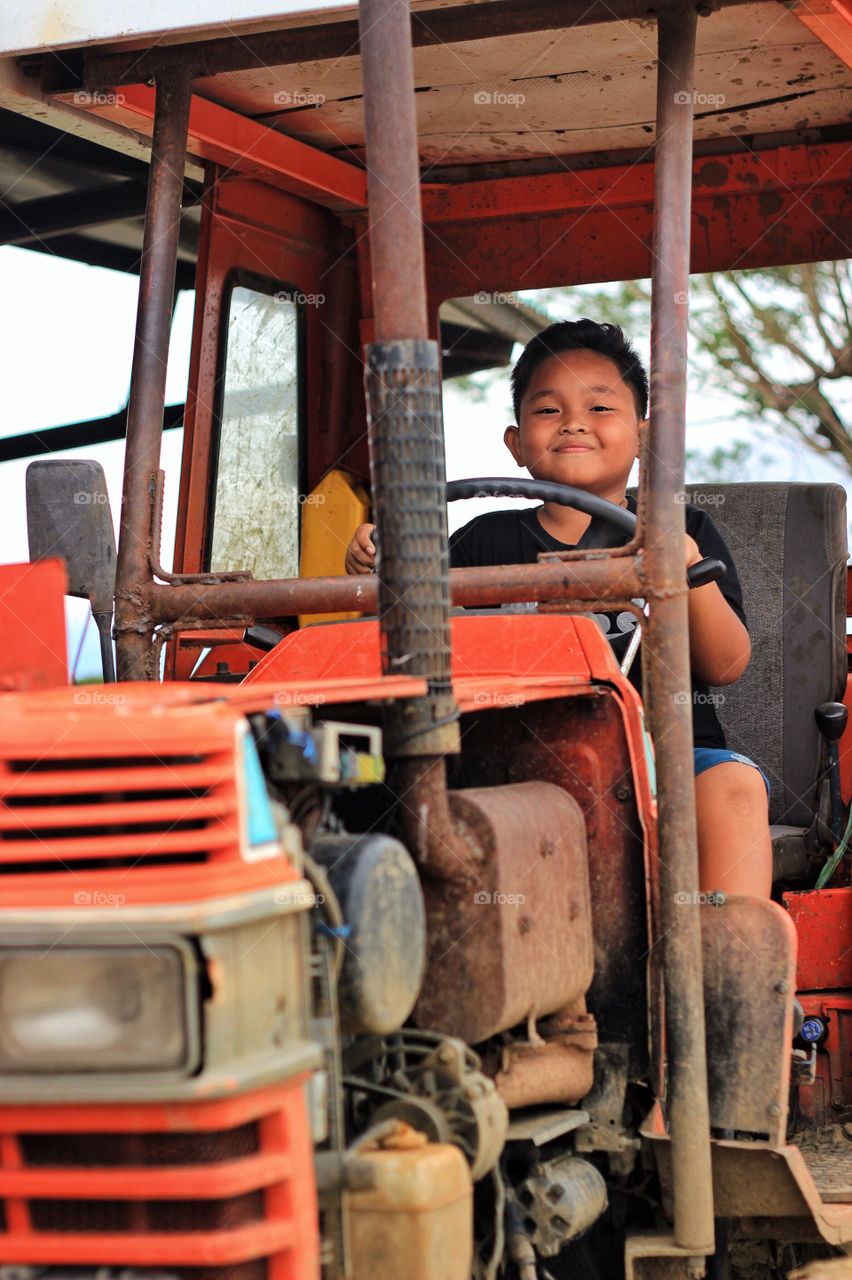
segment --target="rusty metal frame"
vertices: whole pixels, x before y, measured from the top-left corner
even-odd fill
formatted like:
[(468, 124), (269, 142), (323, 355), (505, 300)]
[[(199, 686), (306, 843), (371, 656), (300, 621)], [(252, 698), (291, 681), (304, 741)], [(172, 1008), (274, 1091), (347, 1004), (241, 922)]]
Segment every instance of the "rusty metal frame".
[(695, 903), (699, 883), (694, 795), (692, 704), (682, 691), (691, 689), (687, 592), (684, 570), (685, 507), (678, 499), (684, 476), (693, 95), (697, 13), (686, 5), (680, 13), (661, 16), (658, 25), (658, 53), (655, 167), (655, 219), (652, 266), (651, 362), (651, 430), (639, 500), (648, 576), (653, 585), (643, 664), (644, 698), (660, 781), (658, 845), (669, 1092), (667, 1106), (673, 1149), (674, 1243), (699, 1255), (713, 1254), (714, 1230), (700, 920), (699, 911), (678, 910), (676, 895), (686, 892)]
[(163, 78), (157, 83), (156, 108), (140, 273), (139, 296), (128, 411), (124, 477), (116, 581), (116, 627), (118, 679), (151, 678), (151, 630), (147, 616), (147, 587), (152, 575), (151, 515), (161, 448), (168, 353), (182, 200), (187, 130), (193, 82), (185, 77)]
[[(165, 72), (187, 74), (196, 79), (263, 66), (272, 67), (359, 55), (360, 35), (357, 20), (331, 21), (264, 33), (242, 33), (233, 37), (156, 47), (149, 51), (92, 49), (84, 54), (82, 82), (87, 89), (146, 82)], [(646, 0), (534, 0), (529, 4), (520, 4), (515, 0), (481, 0), (476, 5), (462, 4), (410, 14), (411, 44), (416, 47), (473, 41), (540, 31), (634, 19), (648, 20), (649, 15), (678, 10), (678, 0), (650, 8)], [(59, 59), (44, 84), (47, 92), (66, 86), (67, 70)], [(745, 3), (749, 0), (722, 0), (725, 7)], [(711, 3), (698, 7), (710, 13)], [(713, 9), (723, 6), (714, 2)]]

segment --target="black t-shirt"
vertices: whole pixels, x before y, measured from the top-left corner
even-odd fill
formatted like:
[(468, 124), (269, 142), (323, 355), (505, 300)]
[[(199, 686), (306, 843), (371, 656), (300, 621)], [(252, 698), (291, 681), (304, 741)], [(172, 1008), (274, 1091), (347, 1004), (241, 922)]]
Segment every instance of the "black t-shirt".
[[(484, 513), (451, 535), (449, 544), (451, 568), (536, 562), (540, 552), (571, 550), (576, 548), (560, 542), (546, 531), (537, 518), (538, 507)], [(703, 556), (721, 559), (728, 568), (717, 584), (726, 600), (741, 621), (746, 624), (741, 589), (730, 551), (709, 515), (702, 509), (685, 505), (686, 531), (696, 542)], [(725, 747), (725, 737), (715, 711), (714, 698), (709, 686), (699, 681), (692, 681), (694, 742), (696, 746)], [(631, 612), (591, 614), (611, 643), (617, 662), (624, 657), (636, 619)], [(605, 520), (594, 516), (576, 546), (581, 549), (625, 545), (630, 538)], [(629, 674), (630, 681), (641, 691), (641, 644)], [(632, 495), (627, 495), (627, 508), (635, 514), (636, 502)]]

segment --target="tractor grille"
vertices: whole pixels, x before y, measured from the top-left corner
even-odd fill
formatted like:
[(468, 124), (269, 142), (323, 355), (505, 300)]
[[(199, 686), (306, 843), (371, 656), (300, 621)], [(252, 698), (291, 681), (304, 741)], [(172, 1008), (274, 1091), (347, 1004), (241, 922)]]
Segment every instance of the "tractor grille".
[(108, 757), (19, 759), (0, 763), (0, 874), (79, 872), (98, 869), (206, 863), (230, 855), (239, 842), (232, 749), (191, 754)]
[(187, 1233), (229, 1230), (263, 1221), (263, 1192), (258, 1191), (222, 1200), (75, 1201), (63, 1199), (34, 1200), (29, 1203), (32, 1228), (37, 1231), (82, 1234), (153, 1233)]
[[(50, 1122), (75, 1114), (66, 1108), (0, 1108), (0, 1256), (5, 1263), (51, 1269), (69, 1267), (154, 1270), (182, 1280), (302, 1280), (316, 1273), (318, 1247), (312, 1147), (302, 1075), (258, 1094), (181, 1105), (169, 1118), (181, 1126), (171, 1129), (158, 1104), (133, 1107), (134, 1130), (149, 1119), (158, 1125), (157, 1131), (117, 1131), (123, 1108), (94, 1107), (95, 1130), (56, 1132)], [(16, 1131), (20, 1119), (30, 1131)], [(226, 1118), (227, 1127), (212, 1127)]]
[(258, 1126), (252, 1122), (231, 1130), (210, 1133), (60, 1134), (26, 1134), (18, 1138), (24, 1167), (108, 1168), (214, 1164), (255, 1154), (260, 1150)]

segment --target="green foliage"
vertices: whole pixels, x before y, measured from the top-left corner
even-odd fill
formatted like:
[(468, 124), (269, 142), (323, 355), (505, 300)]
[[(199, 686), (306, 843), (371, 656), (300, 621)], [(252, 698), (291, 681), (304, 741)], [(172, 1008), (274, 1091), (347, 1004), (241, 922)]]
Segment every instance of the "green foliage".
[[(733, 416), (757, 421), (852, 470), (852, 435), (848, 425), (852, 396), (852, 273), (849, 262), (824, 262), (742, 272), (714, 273), (693, 277), (690, 283), (690, 376), (693, 391), (712, 388), (732, 398)], [(629, 282), (554, 290), (536, 296), (555, 317), (573, 319), (586, 315), (621, 325), (641, 347), (650, 331), (650, 281)], [(742, 442), (732, 449), (690, 454), (693, 468), (703, 467), (703, 479), (741, 478), (744, 470), (767, 457), (755, 453), (755, 445)]]

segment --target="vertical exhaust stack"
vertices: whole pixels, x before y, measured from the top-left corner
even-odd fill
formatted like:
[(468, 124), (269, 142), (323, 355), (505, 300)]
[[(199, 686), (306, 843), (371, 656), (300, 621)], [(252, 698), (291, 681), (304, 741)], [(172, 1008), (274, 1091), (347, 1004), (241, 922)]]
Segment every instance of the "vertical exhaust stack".
[(674, 1243), (700, 1257), (713, 1253), (714, 1244), (713, 1200), (704, 1016), (700, 909), (676, 905), (686, 896), (697, 903), (698, 873), (694, 795), (691, 706), (680, 691), (691, 687), (688, 641), (687, 587), (684, 574), (684, 507), (678, 496), (683, 480), (692, 158), (694, 64), (697, 18), (694, 7), (659, 14), (655, 164), (655, 228), (652, 263), (651, 379), (651, 435), (645, 485), (647, 508), (645, 559), (651, 605), (645, 639), (645, 702), (656, 750), (660, 792), (659, 835), (660, 917), (665, 985), (665, 1009), (669, 1080), (667, 1105), (672, 1139)]
[(459, 750), (458, 712), (451, 686), (450, 597), (439, 351), (428, 333), (410, 16), (407, 0), (362, 0), (359, 11), (368, 165), (369, 224), (376, 340), (368, 347), (365, 372), (372, 482), (379, 546), (378, 604), (384, 673), (420, 676), (427, 682), (426, 696), (393, 703), (385, 717), (386, 755), (397, 764), (395, 775), (406, 804), (400, 806), (405, 838), (421, 865), (442, 879), (466, 879), (465, 860), (449, 816), (443, 755)]

